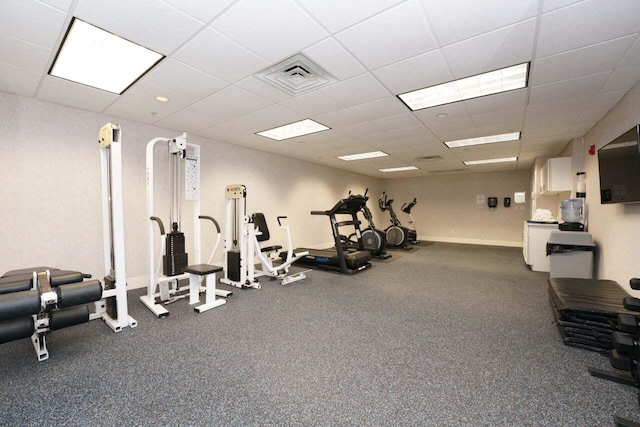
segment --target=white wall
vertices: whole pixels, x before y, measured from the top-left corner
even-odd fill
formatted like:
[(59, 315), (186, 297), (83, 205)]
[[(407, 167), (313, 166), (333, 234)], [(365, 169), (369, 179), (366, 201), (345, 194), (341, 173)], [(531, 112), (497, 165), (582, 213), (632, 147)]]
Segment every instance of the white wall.
[[(400, 211), (400, 206), (416, 197), (419, 202), (412, 211), (415, 221), (419, 240), (510, 246), (522, 246), (523, 221), (528, 217), (528, 203), (520, 206), (513, 203), (514, 192), (526, 191), (528, 195), (530, 172), (526, 170), (485, 173), (455, 174), (447, 174), (413, 178), (384, 180), (382, 187), (395, 201), (396, 212), (402, 221), (408, 217)], [(490, 195), (498, 197), (498, 207), (491, 212), (487, 206), (486, 200)], [(503, 197), (511, 197), (513, 205), (509, 208), (503, 207)], [(476, 203), (476, 195), (485, 195), (485, 203), (479, 207)], [(383, 223), (377, 224), (379, 228), (388, 223), (388, 216)]]
[[(0, 135), (4, 136), (0, 148), (2, 163), (0, 191), (0, 223), (4, 232), (0, 249), (0, 272), (29, 266), (42, 265), (81, 270), (101, 279), (103, 273), (100, 173), (100, 157), (97, 141), (99, 129), (109, 121), (121, 124), (123, 134), (123, 159), (127, 277), (138, 278), (146, 274), (145, 145), (151, 138), (177, 136), (178, 132), (0, 92)], [(295, 246), (323, 246), (332, 242), (328, 218), (311, 216), (308, 211), (329, 209), (350, 190), (361, 192), (368, 186), (373, 195), (380, 192), (380, 180), (302, 161), (197, 137), (189, 137), (189, 142), (202, 145), (201, 213), (213, 216), (224, 226), (224, 188), (227, 184), (244, 183), (248, 189), (248, 212), (264, 211), (269, 222), (273, 244), (285, 244), (275, 219), (275, 215), (288, 215)], [(165, 154), (157, 147), (156, 162), (159, 170), (156, 176), (160, 190), (166, 189), (168, 170)], [(167, 192), (157, 191), (159, 215), (168, 223)], [(212, 226), (203, 228), (203, 256), (208, 256), (212, 246)], [(186, 206), (183, 229), (188, 237), (189, 210)], [(220, 251), (216, 259), (223, 258)]]
[(597, 278), (615, 280), (628, 287), (629, 278), (640, 276), (640, 204), (622, 204), (600, 205), (597, 155), (592, 156), (587, 153), (589, 146), (594, 145), (599, 149), (640, 122), (640, 83), (633, 88), (621, 99), (618, 104), (585, 135), (584, 144), (574, 141), (574, 162), (583, 158), (587, 180), (588, 230), (594, 237), (598, 246), (598, 253), (595, 273)]

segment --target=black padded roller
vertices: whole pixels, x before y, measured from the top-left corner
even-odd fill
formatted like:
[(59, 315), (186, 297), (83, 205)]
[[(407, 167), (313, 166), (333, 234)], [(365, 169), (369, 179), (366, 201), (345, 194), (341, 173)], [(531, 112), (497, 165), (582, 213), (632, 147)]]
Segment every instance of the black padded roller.
[(32, 282), (33, 276), (28, 274), (23, 275), (18, 275), (0, 278), (0, 294), (4, 294), (9, 293), (29, 290), (33, 288)]
[(57, 271), (60, 269), (44, 266), (37, 266), (39, 267), (34, 267), (16, 270), (7, 271), (0, 277), (7, 277), (26, 274), (31, 276), (34, 271), (37, 273), (40, 272), (44, 272), (48, 270), (54, 272), (52, 271)]
[(102, 288), (101, 284), (97, 279), (84, 282), (67, 284), (54, 288), (58, 298), (58, 307), (62, 309), (79, 305), (90, 303), (101, 299), (102, 295)]
[(0, 295), (0, 321), (8, 320), (37, 314), (40, 310), (41, 306), (40, 297), (38, 291), (32, 290), (24, 291), (16, 292)]
[(62, 310), (56, 310), (51, 313), (49, 319), (49, 327), (52, 331), (83, 323), (87, 323), (89, 320), (89, 310), (87, 306), (81, 306)]
[(34, 321), (32, 316), (28, 316), (26, 317), (0, 322), (0, 344), (12, 341), (29, 337), (34, 334)]
[(84, 278), (83, 274), (75, 271), (60, 270), (58, 271), (51, 271), (51, 277), (50, 281), (51, 283), (51, 287), (56, 287), (62, 285), (73, 283), (82, 282)]

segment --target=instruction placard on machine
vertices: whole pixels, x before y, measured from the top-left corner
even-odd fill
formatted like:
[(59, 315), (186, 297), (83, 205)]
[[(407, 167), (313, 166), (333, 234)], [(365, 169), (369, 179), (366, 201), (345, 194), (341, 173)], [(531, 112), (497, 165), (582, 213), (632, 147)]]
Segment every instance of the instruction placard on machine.
[(190, 200), (199, 200), (199, 175), (200, 177), (199, 168), (199, 159), (194, 155), (189, 155), (185, 157), (185, 199)]

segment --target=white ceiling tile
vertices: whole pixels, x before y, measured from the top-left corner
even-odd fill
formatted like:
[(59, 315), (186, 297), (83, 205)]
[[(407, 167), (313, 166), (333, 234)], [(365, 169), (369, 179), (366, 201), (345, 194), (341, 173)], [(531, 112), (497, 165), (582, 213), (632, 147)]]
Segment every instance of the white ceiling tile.
[(553, 128), (525, 128), (523, 131), (522, 138), (526, 139), (549, 138), (560, 138), (564, 137), (565, 132), (567, 128), (559, 127)]
[(543, 12), (548, 12), (552, 10), (557, 9), (561, 7), (564, 7), (571, 4), (576, 3), (584, 0), (544, 0), (543, 3)]
[(461, 118), (428, 124), (429, 130), (436, 136), (442, 140), (447, 140), (442, 137), (448, 132), (453, 131), (457, 131), (467, 129), (474, 129), (474, 124), (470, 117), (461, 117)]
[(51, 55), (51, 50), (25, 41), (0, 34), (0, 62), (28, 70), (40, 73), (46, 72), (46, 66)]
[(540, 120), (560, 114), (577, 113), (581, 112), (588, 104), (592, 97), (590, 96), (560, 100), (554, 102), (531, 105), (526, 107), (526, 119)]
[(551, 102), (567, 99), (593, 95), (599, 91), (606, 81), (611, 73), (607, 72), (589, 76), (533, 87), (530, 93), (529, 105)]
[[(414, 113), (419, 120), (428, 125), (432, 123), (438, 123), (470, 116), (464, 102), (457, 102), (436, 107), (419, 110), (414, 112)], [(437, 117), (440, 115), (444, 115), (444, 117)]]
[(345, 107), (350, 107), (369, 102), (389, 96), (390, 94), (387, 89), (378, 82), (372, 75), (367, 73), (338, 83), (324, 88), (320, 89), (321, 92), (336, 102)]
[(432, 50), (436, 47), (435, 40), (431, 37), (427, 23), (422, 14), (416, 0), (412, 0), (395, 7), (337, 34), (338, 40), (366, 66), (371, 70), (395, 62)]
[(336, 77), (340, 80), (344, 80), (366, 72), (366, 68), (364, 67), (333, 38), (328, 38), (304, 50), (303, 54), (307, 56), (326, 71)]
[(622, 90), (622, 91), (602, 93), (594, 96), (587, 107), (582, 112), (577, 122), (594, 124), (602, 118), (606, 113), (612, 109), (615, 105), (627, 92), (627, 90)]
[(313, 0), (299, 0), (300, 3), (317, 19), (332, 32), (334, 33), (376, 14), (404, 0), (351, 0), (347, 1), (341, 0), (325, 0), (321, 1)]
[(622, 90), (627, 90), (633, 87), (637, 83), (640, 78), (640, 63), (639, 65), (631, 66), (615, 70), (602, 88), (600, 92), (610, 92)]
[(33, 97), (42, 75), (38, 73), (9, 65), (8, 64), (0, 63), (0, 90), (29, 97)]
[(202, 28), (202, 23), (168, 5), (157, 0), (137, 0), (133, 2), (124, 0), (81, 0), (75, 12), (75, 16), (92, 24), (155, 51), (166, 55), (172, 52)]
[(48, 4), (62, 11), (67, 12), (72, 3), (72, 0), (39, 0), (43, 3), (44, 3)]
[(532, 57), (536, 24), (535, 18), (503, 28), (447, 46), (442, 49), (455, 78), (462, 78), (530, 61)]
[(556, 115), (542, 119), (536, 120), (528, 118), (525, 123), (524, 130), (547, 128), (562, 127), (567, 127), (574, 123), (577, 119), (580, 113), (576, 113)]
[(369, 135), (381, 132), (381, 129), (377, 127), (371, 122), (366, 122), (340, 128), (341, 132), (349, 136), (356, 137), (365, 138)]
[(0, 32), (6, 35), (27, 41), (27, 42), (48, 48), (53, 48), (59, 36), (63, 31), (63, 25), (65, 21), (66, 14), (50, 6), (31, 0), (4, 0), (0, 2)]
[(36, 96), (40, 100), (52, 102), (94, 112), (101, 112), (109, 105), (118, 99), (118, 95), (54, 77), (50, 76), (46, 76)]
[(210, 95), (220, 90), (228, 85), (226, 82), (187, 65), (171, 59), (165, 61), (148, 75), (144, 77), (144, 81), (151, 83), (166, 89), (199, 99)]
[[(115, 102), (103, 112), (110, 114), (129, 119), (136, 120), (146, 123), (153, 123), (194, 103), (197, 99), (178, 93), (172, 92), (149, 83), (143, 82), (138, 82), (133, 86)], [(154, 97), (159, 95), (167, 97), (170, 100), (166, 102), (159, 102)]]
[(533, 66), (533, 72), (530, 80), (532, 85), (540, 85), (598, 73), (614, 69), (638, 36), (633, 35), (586, 47), (536, 60)]
[(182, 62), (221, 79), (233, 83), (269, 66), (269, 62), (227, 38), (213, 29), (206, 28), (177, 52), (173, 57)]
[(435, 50), (430, 52), (383, 67), (373, 71), (373, 74), (390, 90), (395, 94), (401, 94), (410, 91), (432, 86), (453, 80), (452, 75), (446, 62), (441, 50)]
[(385, 131), (397, 130), (398, 129), (411, 128), (422, 125), (421, 123), (412, 113), (406, 113), (401, 115), (379, 119), (372, 122), (379, 128)]
[(212, 126), (211, 120), (207, 117), (192, 113), (186, 110), (182, 110), (154, 123), (155, 125), (179, 131), (186, 131), (190, 133), (196, 133), (204, 129)]
[(368, 103), (358, 105), (350, 108), (350, 110), (364, 121), (372, 121), (378, 119), (402, 114), (407, 112), (408, 110), (396, 97), (388, 97)]
[(275, 102), (281, 102), (292, 98), (292, 95), (286, 93), (282, 90), (275, 87), (252, 76), (249, 76), (244, 79), (236, 83), (235, 85), (251, 92), (257, 95)]
[(628, 66), (640, 64), (640, 37), (637, 37), (636, 41), (634, 44), (625, 55), (621, 62), (617, 66), (617, 68), (626, 67)]
[(476, 127), (494, 125), (502, 125), (509, 131), (517, 131), (521, 130), (523, 119), (524, 121), (525, 107), (515, 108), (479, 115), (475, 115), (471, 117)]
[(328, 112), (340, 110), (342, 107), (318, 91), (314, 91), (309, 93), (301, 95), (289, 100), (282, 102), (281, 105), (289, 109), (305, 115), (307, 117), (311, 117), (323, 114)]
[(209, 99), (212, 97), (208, 97), (188, 107), (184, 110), (185, 112), (209, 118), (212, 127), (222, 123), (227, 122), (241, 115), (220, 108), (220, 103), (215, 99)]
[(239, 116), (258, 110), (272, 104), (272, 102), (236, 86), (230, 86), (206, 98), (207, 101), (213, 104), (217, 104), (220, 109), (233, 113)]
[(149, 104), (136, 99), (128, 99), (120, 98), (106, 109), (102, 113), (110, 115), (120, 118), (150, 124), (171, 114), (167, 112), (153, 115), (154, 111), (149, 111)]
[(236, 0), (217, 0), (213, 1), (209, 0), (163, 0), (175, 7), (197, 19), (203, 22), (208, 22), (214, 18)]
[(282, 0), (274, 2), (266, 2), (262, 0), (241, 0), (226, 12), (213, 23), (213, 27), (240, 44), (263, 57), (273, 61), (279, 61), (328, 36), (327, 32), (311, 19), (292, 0)]
[(498, 1), (489, 1), (471, 2), (467, 0), (422, 0), (423, 4), (440, 45), (445, 46), (481, 34), (534, 17), (537, 13), (539, 0)]
[(351, 126), (357, 124), (364, 122), (365, 121), (354, 114), (354, 113), (347, 109), (343, 109), (337, 111), (323, 114), (318, 116), (316, 121), (317, 121), (329, 127), (334, 128), (338, 128)]
[(413, 143), (433, 141), (437, 141), (437, 138), (423, 125), (412, 127), (387, 131), (386, 134), (392, 139), (400, 141), (405, 141), (408, 143)]
[(490, 113), (492, 112), (505, 110), (511, 108), (520, 108), (525, 106), (528, 98), (527, 93), (527, 89), (521, 89), (487, 96), (481, 97), (466, 101), (464, 103), (470, 115), (477, 115)]
[(636, 0), (617, 0), (613, 1), (601, 0), (591, 0), (582, 2), (544, 14), (541, 18), (536, 57), (542, 57), (565, 51), (582, 47), (638, 32), (638, 17), (640, 13), (640, 3)]

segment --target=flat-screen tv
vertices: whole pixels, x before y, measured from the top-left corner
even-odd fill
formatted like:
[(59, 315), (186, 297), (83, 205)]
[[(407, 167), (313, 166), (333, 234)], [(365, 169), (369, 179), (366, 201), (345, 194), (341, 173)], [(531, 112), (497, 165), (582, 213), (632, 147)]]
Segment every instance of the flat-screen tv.
[(636, 125), (631, 129), (598, 150), (601, 204), (640, 202), (640, 131), (640, 125)]

